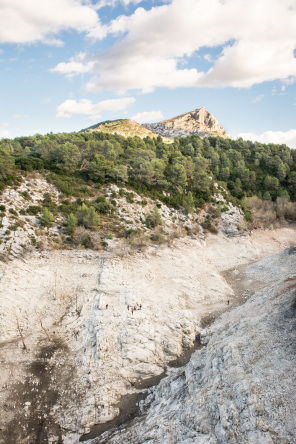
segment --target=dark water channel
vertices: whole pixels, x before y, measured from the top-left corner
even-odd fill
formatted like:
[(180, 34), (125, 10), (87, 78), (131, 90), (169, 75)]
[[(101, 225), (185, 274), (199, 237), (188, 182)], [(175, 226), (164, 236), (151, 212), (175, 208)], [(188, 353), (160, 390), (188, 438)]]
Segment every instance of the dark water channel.
[(195, 351), (203, 347), (198, 336), (192, 347), (185, 349), (179, 357), (169, 362), (168, 363), (161, 374), (144, 379), (139, 379), (132, 384), (135, 389), (141, 390), (139, 392), (122, 396), (119, 402), (116, 406), (120, 411), (119, 415), (112, 420), (105, 423), (94, 425), (90, 433), (83, 435), (80, 439), (81, 442), (96, 438), (105, 432), (114, 428), (118, 429), (122, 425), (128, 426), (128, 423), (138, 416), (140, 411), (139, 402), (147, 397), (148, 393), (148, 389), (159, 384), (162, 379), (167, 376), (167, 372), (168, 368), (178, 368), (187, 364)]

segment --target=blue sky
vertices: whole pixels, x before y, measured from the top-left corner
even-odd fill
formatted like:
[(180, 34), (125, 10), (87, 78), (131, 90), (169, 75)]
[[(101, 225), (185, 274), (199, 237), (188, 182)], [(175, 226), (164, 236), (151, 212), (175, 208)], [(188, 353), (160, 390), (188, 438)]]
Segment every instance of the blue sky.
[(255, 139), (265, 142), (284, 143), (296, 148), (296, 0), (195, 0), (141, 1), (137, 0), (0, 0), (0, 60), (1, 78), (0, 137), (13, 137), (38, 133), (77, 131), (101, 121), (122, 118), (133, 118), (141, 123), (163, 120), (204, 106), (212, 113), (231, 136)]

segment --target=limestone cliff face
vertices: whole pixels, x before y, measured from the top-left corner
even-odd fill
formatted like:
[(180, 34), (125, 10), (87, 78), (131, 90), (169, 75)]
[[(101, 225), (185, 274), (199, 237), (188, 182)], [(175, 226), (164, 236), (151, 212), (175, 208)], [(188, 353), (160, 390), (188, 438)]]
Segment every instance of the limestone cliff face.
[(225, 130), (204, 106), (193, 111), (181, 115), (174, 118), (162, 121), (162, 122), (150, 124), (144, 124), (143, 126), (153, 132), (165, 137), (171, 138), (178, 137), (184, 137), (192, 135), (198, 135), (202, 137), (211, 136), (219, 136), (225, 138), (230, 138), (230, 137)]

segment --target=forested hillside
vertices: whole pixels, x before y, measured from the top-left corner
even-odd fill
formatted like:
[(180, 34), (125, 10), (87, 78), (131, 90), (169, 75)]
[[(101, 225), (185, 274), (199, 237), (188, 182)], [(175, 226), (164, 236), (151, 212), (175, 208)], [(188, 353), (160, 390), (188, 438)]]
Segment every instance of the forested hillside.
[[(0, 172), (1, 188), (10, 183), (21, 171), (50, 171), (48, 179), (54, 181), (64, 194), (71, 194), (73, 185), (80, 179), (101, 184), (110, 182), (127, 183), (132, 187), (143, 192), (148, 191), (170, 204), (181, 207), (184, 195), (191, 191), (195, 204), (200, 206), (210, 198), (214, 181), (223, 182), (233, 197), (240, 199), (246, 196), (256, 195), (265, 200), (274, 200), (278, 197), (296, 200), (296, 152), (285, 145), (263, 144), (239, 140), (234, 140), (211, 137), (202, 139), (197, 136), (176, 139), (173, 144), (165, 144), (160, 136), (156, 139), (151, 138), (127, 137), (102, 133), (71, 133), (69, 134), (49, 134), (45, 136), (21, 137), (13, 140), (3, 139), (0, 143)], [(169, 192), (170, 196), (164, 195), (162, 191)]]

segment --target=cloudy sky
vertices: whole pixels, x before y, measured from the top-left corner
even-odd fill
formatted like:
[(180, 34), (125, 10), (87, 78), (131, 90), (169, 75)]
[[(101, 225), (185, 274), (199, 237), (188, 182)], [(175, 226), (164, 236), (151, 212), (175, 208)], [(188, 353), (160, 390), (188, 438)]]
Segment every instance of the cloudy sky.
[(264, 142), (285, 143), (296, 148), (296, 0), (30, 0), (0, 0), (0, 63), (1, 75), (0, 138), (39, 133), (76, 131), (104, 120), (120, 118), (132, 118), (140, 122), (154, 122), (168, 118), (205, 106), (218, 120), (231, 136), (257, 139)]

